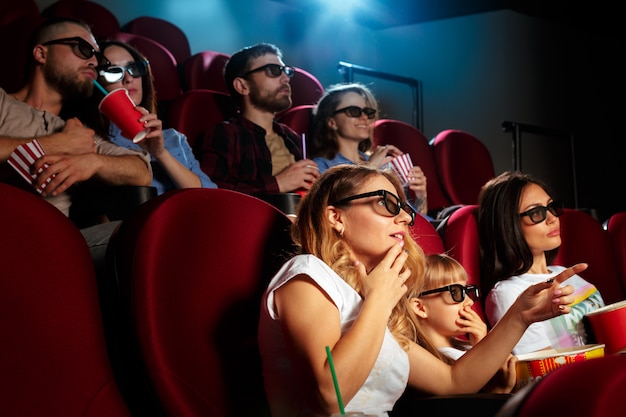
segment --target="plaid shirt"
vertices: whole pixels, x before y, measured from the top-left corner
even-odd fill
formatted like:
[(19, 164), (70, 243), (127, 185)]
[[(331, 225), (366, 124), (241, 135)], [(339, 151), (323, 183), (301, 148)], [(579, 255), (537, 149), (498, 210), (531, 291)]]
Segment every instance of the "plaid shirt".
[[(230, 189), (249, 194), (267, 194), (279, 192), (278, 184), (272, 173), (272, 165), (271, 154), (265, 142), (266, 130), (239, 114), (232, 118), (217, 125), (212, 135), (206, 137), (201, 146), (200, 157), (201, 169), (221, 188)], [(274, 122), (273, 129), (278, 135), (282, 137), (288, 150), (298, 160), (302, 159), (300, 140), (297, 134), (286, 125)]]

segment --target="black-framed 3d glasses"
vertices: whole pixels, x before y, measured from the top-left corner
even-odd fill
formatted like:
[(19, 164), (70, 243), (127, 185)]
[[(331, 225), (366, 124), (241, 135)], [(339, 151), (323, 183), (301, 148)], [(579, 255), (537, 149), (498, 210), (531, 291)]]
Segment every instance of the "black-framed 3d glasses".
[(338, 207), (346, 205), (350, 202), (359, 199), (377, 196), (382, 197), (374, 205), (376, 213), (389, 217), (389, 213), (394, 216), (399, 215), (401, 208), (411, 216), (411, 221), (408, 226), (413, 226), (416, 214), (416, 210), (407, 202), (401, 201), (399, 197), (392, 193), (386, 190), (379, 190), (360, 194), (338, 200), (329, 204)]
[(479, 291), (478, 287), (474, 285), (470, 285), (464, 286), (460, 284), (454, 284), (422, 292), (417, 297), (421, 297), (426, 295), (444, 292), (449, 292), (451, 296), (453, 301), (459, 303), (464, 301), (466, 295), (470, 297), (473, 301), (477, 301), (479, 297)]
[(257, 72), (264, 71), (266, 76), (271, 78), (275, 78), (280, 77), (282, 73), (291, 78), (293, 77), (296, 71), (294, 67), (288, 66), (283, 66), (276, 64), (266, 64), (262, 66), (251, 70), (246, 72), (239, 77), (244, 78), (248, 75)]
[(564, 213), (565, 209), (564, 203), (561, 201), (554, 201), (545, 206), (538, 206), (524, 212), (520, 213), (520, 217), (528, 216), (531, 221), (536, 224), (542, 222), (546, 220), (548, 211), (552, 214), (557, 217), (561, 216)]
[(139, 61), (131, 63), (126, 66), (115, 66), (111, 65), (100, 69), (99, 72), (99, 76), (103, 78), (107, 83), (113, 83), (121, 81), (124, 77), (125, 71), (134, 78), (138, 78), (147, 75), (149, 62), (146, 60), (144, 61)]
[(348, 117), (356, 118), (360, 117), (364, 113), (368, 119), (374, 119), (376, 115), (377, 110), (373, 108), (364, 107), (366, 108), (361, 108), (357, 106), (349, 106), (334, 111), (331, 116), (333, 116), (339, 113), (345, 113)]
[(64, 38), (52, 40), (42, 43), (43, 46), (56, 45), (58, 44), (70, 46), (74, 54), (81, 59), (87, 60), (95, 56), (98, 62), (98, 66), (107, 66), (111, 64), (106, 57), (100, 52), (95, 50), (92, 45), (82, 38), (80, 37), (73, 37), (69, 38)]

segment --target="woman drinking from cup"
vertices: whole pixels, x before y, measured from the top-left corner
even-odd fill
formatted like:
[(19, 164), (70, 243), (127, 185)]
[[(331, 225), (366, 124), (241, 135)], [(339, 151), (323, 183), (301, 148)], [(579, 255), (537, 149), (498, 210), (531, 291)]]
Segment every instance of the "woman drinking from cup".
[(134, 143), (131, 138), (124, 137), (119, 127), (107, 119), (102, 120), (104, 129), (108, 134), (109, 140), (120, 146), (132, 149), (144, 149), (150, 153), (153, 167), (153, 177), (152, 186), (156, 187), (159, 195), (169, 190), (181, 188), (217, 188), (216, 184), (202, 171), (185, 136), (174, 129), (162, 129), (162, 122), (156, 114), (156, 99), (149, 61), (137, 50), (126, 43), (112, 40), (99, 42), (101, 51), (112, 64), (104, 68), (99, 68), (99, 83), (109, 92), (124, 87), (142, 115), (139, 120), (150, 130), (140, 143)]

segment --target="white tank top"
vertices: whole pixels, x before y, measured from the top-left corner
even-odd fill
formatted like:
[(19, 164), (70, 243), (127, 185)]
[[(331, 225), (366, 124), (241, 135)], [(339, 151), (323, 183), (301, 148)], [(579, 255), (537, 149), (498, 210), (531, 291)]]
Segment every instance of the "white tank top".
[[(305, 274), (311, 277), (327, 294), (339, 309), (342, 335), (348, 331), (361, 310), (363, 300), (357, 292), (320, 259), (312, 255), (298, 255), (283, 265), (271, 281), (262, 299), (259, 326), (259, 343), (263, 364), (263, 373), (266, 392), (275, 417), (314, 416), (311, 411), (305, 409), (303, 396), (298, 390), (297, 376), (290, 361), (274, 305), (274, 291), (298, 274)], [(345, 411), (361, 411), (368, 415), (386, 416), (405, 389), (408, 381), (409, 367), (408, 356), (387, 329), (384, 339), (374, 366), (362, 387), (349, 403), (345, 404)]]

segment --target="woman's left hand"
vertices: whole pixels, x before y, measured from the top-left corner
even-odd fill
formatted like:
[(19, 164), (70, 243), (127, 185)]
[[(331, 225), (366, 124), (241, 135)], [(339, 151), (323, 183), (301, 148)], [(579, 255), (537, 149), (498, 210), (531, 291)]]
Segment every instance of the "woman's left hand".
[(421, 168), (419, 166), (415, 166), (410, 169), (408, 177), (409, 181), (409, 189), (414, 192), (415, 196), (420, 199), (425, 200), (427, 195), (427, 179)]
[(369, 162), (371, 165), (379, 169), (381, 169), (395, 157), (402, 155), (402, 152), (398, 148), (393, 145), (384, 145), (380, 146), (377, 146), (370, 157)]
[(162, 126), (162, 121), (158, 118), (156, 114), (148, 112), (148, 110), (138, 105), (136, 109), (144, 115), (139, 120), (144, 123), (145, 127), (150, 130), (143, 141), (138, 144), (156, 158), (158, 158), (165, 150)]

